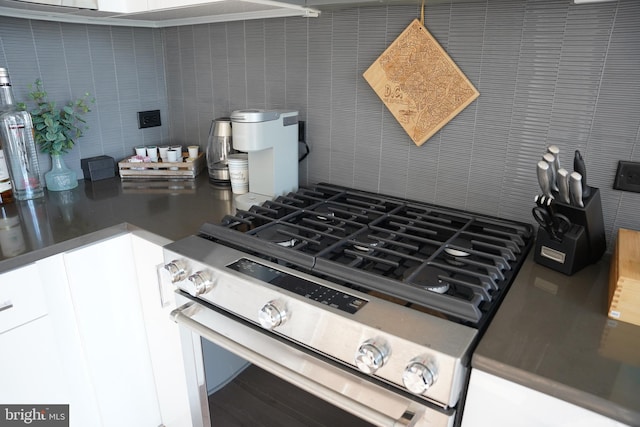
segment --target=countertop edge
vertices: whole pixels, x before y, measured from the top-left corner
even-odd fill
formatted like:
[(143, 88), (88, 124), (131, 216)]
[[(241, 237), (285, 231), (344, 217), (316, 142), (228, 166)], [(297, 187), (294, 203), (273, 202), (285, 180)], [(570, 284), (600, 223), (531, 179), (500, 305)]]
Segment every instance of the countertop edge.
[(160, 246), (163, 246), (173, 242), (173, 240), (139, 227), (129, 223), (124, 223), (128, 231), (132, 234)]
[(474, 352), (471, 363), (472, 369), (476, 369), (556, 398), (631, 426), (640, 425), (640, 413), (626, 409), (610, 401), (530, 372), (499, 362), (492, 358)]
[(5, 259), (0, 262), (0, 274), (8, 271), (13, 270), (38, 261), (42, 259), (75, 249), (90, 244), (122, 234), (131, 232), (142, 233), (148, 233), (148, 236), (153, 236), (153, 233), (147, 232), (136, 226), (126, 222), (84, 234), (80, 236), (22, 254), (12, 258)]

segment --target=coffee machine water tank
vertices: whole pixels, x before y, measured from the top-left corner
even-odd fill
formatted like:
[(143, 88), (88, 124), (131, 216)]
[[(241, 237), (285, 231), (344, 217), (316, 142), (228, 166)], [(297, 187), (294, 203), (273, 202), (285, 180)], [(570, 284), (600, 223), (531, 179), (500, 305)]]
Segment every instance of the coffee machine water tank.
[(233, 138), (233, 146), (236, 150), (248, 153), (249, 193), (256, 194), (271, 198), (286, 194), (298, 190), (298, 111), (248, 109), (234, 111), (231, 115)]
[(222, 117), (213, 120), (210, 129), (207, 149), (206, 154), (207, 164), (210, 181), (214, 183), (228, 185), (230, 181), (228, 166), (228, 156), (236, 152), (233, 148), (232, 143), (232, 134), (231, 121), (229, 117)]

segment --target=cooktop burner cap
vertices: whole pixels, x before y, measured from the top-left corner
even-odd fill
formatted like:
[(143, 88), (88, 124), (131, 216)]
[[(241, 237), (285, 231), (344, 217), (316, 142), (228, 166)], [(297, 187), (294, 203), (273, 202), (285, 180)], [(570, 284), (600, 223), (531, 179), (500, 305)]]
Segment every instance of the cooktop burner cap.
[(371, 249), (377, 246), (380, 242), (377, 240), (366, 236), (362, 236), (354, 240), (353, 245), (354, 249), (364, 252), (368, 252)]
[[(471, 250), (473, 247), (471, 241), (462, 237), (457, 237), (449, 243), (457, 247)], [(444, 250), (447, 254), (456, 257), (466, 257), (470, 255), (470, 253), (466, 251), (457, 248), (447, 247)]]
[[(449, 290), (450, 284), (438, 276), (449, 277), (449, 273), (439, 268), (430, 266), (419, 267), (407, 270), (404, 277), (412, 277), (406, 282), (408, 283), (425, 289), (433, 292), (442, 294), (447, 292)], [(421, 269), (414, 276), (413, 274), (417, 268)]]
[(297, 230), (294, 228), (279, 224), (278, 225), (271, 227), (266, 228), (257, 232), (255, 235), (260, 239), (266, 241), (272, 242), (284, 247), (293, 247), (298, 240), (293, 237), (282, 232), (296, 234)]
[(324, 221), (326, 221), (335, 216), (335, 213), (325, 204), (323, 204), (314, 209), (313, 210), (314, 215), (315, 213), (317, 219)]

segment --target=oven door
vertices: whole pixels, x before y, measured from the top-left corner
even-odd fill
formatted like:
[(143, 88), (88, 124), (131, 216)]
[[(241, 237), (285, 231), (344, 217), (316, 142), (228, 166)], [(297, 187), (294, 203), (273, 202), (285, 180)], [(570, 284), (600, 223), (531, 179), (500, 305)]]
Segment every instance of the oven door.
[(409, 394), (403, 394), (351, 371), (337, 363), (287, 341), (223, 311), (204, 304), (178, 291), (177, 301), (180, 306), (172, 312), (173, 319), (181, 326), (181, 330), (193, 418), (206, 427), (211, 424), (209, 415), (207, 389), (204, 377), (202, 357), (201, 337), (239, 356), (251, 363), (307, 392), (312, 394), (347, 412), (378, 426), (450, 427), (454, 424), (455, 412), (412, 399)]

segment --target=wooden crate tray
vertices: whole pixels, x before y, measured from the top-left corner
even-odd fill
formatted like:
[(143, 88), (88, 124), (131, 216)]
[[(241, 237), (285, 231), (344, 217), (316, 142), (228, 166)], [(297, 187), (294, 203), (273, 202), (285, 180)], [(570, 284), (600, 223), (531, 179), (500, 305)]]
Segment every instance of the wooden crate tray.
[[(205, 168), (205, 153), (199, 153), (198, 157), (194, 161), (171, 162), (130, 162), (129, 160), (135, 156), (130, 157), (123, 160), (118, 163), (121, 180), (138, 180), (143, 179), (160, 180), (176, 178), (187, 179), (193, 179)], [(188, 153), (184, 152), (182, 156), (183, 160), (188, 157)]]
[(129, 194), (196, 194), (196, 185), (195, 180), (179, 178), (173, 179), (168, 179), (131, 179), (123, 180), (122, 185), (122, 194)]

